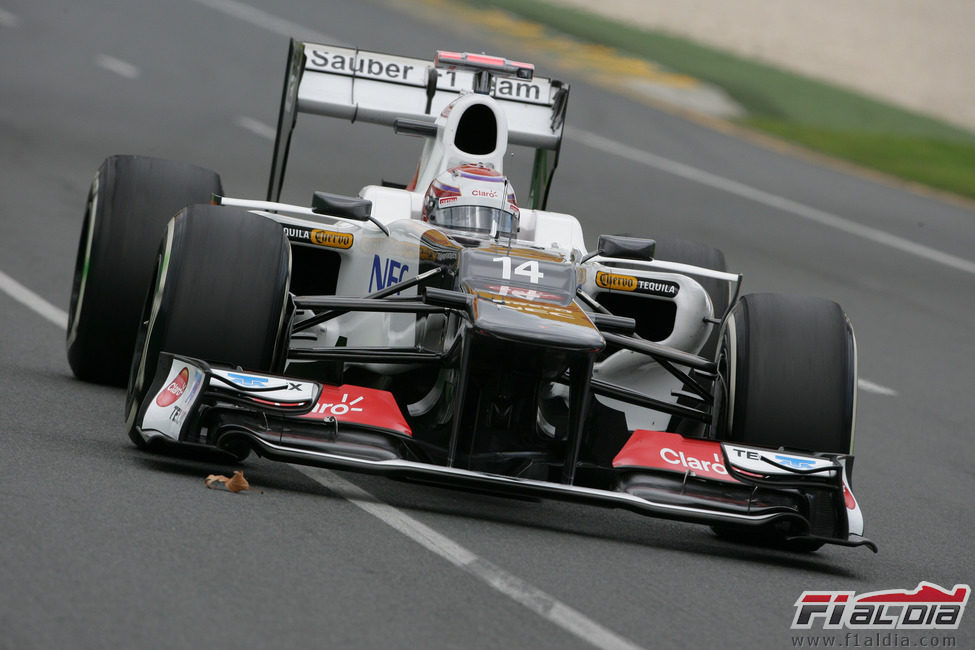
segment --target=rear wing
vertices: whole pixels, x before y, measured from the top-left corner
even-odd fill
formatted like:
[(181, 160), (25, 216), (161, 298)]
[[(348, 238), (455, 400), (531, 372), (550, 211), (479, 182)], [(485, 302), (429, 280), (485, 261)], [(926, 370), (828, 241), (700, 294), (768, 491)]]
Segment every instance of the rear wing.
[(486, 92), (501, 104), (508, 120), (508, 143), (536, 149), (532, 183), (532, 207), (543, 208), (561, 145), (569, 87), (558, 80), (535, 76), (533, 66), (490, 56), (440, 52), (433, 61), (338, 46), (308, 43), (291, 40), (279, 115), (267, 197), (270, 202), (280, 200), (292, 134), (299, 113), (309, 113), (391, 126), (412, 122), (414, 127), (403, 131), (417, 133), (416, 123), (432, 125), (442, 110), (463, 91)]

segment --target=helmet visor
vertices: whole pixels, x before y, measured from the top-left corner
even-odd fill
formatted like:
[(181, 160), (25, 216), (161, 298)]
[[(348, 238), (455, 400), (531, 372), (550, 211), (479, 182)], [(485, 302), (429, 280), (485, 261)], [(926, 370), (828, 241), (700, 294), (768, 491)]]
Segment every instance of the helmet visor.
[(433, 222), (443, 227), (487, 234), (515, 235), (518, 227), (517, 220), (512, 213), (497, 208), (485, 206), (467, 205), (446, 207), (435, 210), (431, 216)]

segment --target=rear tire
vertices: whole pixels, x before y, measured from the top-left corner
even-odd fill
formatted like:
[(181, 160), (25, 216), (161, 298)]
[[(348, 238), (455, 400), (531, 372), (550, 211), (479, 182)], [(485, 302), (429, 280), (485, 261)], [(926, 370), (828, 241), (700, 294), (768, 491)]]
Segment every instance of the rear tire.
[[(725, 256), (721, 250), (699, 242), (687, 240), (662, 238), (656, 240), (655, 259), (696, 266), (723, 272), (727, 270)], [(706, 291), (712, 302), (714, 317), (718, 319), (722, 318), (729, 304), (729, 296), (728, 283), (717, 279), (701, 277), (693, 277)], [(715, 358), (720, 333), (718, 327), (714, 326), (709, 337), (698, 354), (709, 359)]]
[(147, 294), (132, 359), (126, 406), (126, 417), (130, 436), (141, 448), (143, 439), (134, 431), (135, 418), (145, 392), (154, 377), (159, 353), (165, 351), (260, 372), (282, 372), (286, 363), (292, 311), (289, 297), (291, 249), (283, 230), (276, 222), (237, 208), (195, 204), (180, 212), (170, 223), (159, 249), (153, 290)]
[(124, 386), (127, 378), (142, 305), (152, 276), (155, 253), (167, 222), (184, 206), (196, 203), (208, 203), (214, 193), (223, 194), (220, 176), (208, 169), (149, 157), (116, 155), (106, 159), (99, 169), (91, 186), (79, 244), (72, 287), (67, 336), (67, 356), (72, 371), (80, 380)]

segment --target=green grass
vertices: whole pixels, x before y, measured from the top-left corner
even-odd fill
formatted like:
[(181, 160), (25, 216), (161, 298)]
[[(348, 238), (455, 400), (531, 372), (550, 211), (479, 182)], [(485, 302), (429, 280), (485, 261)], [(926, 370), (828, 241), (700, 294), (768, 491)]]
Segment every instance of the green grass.
[(612, 46), (626, 53), (650, 60), (721, 87), (749, 113), (738, 123), (852, 162), (943, 190), (975, 198), (975, 133), (838, 87), (700, 45), (669, 35), (622, 24), (584, 11), (550, 5), (540, 0), (478, 0), (477, 7), (490, 6), (508, 11), (584, 41)]
[(908, 180), (970, 196), (975, 198), (975, 144), (963, 141), (950, 141), (937, 138), (902, 136), (866, 131), (855, 132), (823, 128), (777, 120), (747, 119), (746, 124), (782, 138), (866, 167), (871, 167)]

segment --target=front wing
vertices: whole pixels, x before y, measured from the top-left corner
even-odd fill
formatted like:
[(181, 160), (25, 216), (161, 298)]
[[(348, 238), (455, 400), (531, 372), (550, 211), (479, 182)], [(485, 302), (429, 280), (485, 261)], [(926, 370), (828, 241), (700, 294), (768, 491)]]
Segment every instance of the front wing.
[(612, 462), (617, 478), (615, 490), (486, 473), (429, 462), (392, 395), (386, 391), (349, 385), (339, 386), (212, 365), (194, 358), (162, 353), (154, 379), (139, 409), (133, 432), (151, 446), (197, 447), (242, 456), (250, 449), (272, 460), (383, 475), (506, 495), (546, 498), (625, 509), (662, 518), (715, 525), (764, 526), (781, 525), (793, 532), (788, 537), (849, 546), (866, 546), (876, 553), (877, 545), (863, 537), (863, 518), (849, 482), (850, 456), (795, 454), (682, 436), (672, 433), (636, 430)]

